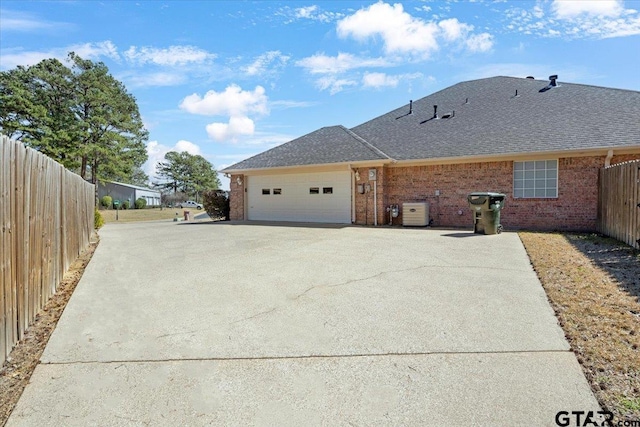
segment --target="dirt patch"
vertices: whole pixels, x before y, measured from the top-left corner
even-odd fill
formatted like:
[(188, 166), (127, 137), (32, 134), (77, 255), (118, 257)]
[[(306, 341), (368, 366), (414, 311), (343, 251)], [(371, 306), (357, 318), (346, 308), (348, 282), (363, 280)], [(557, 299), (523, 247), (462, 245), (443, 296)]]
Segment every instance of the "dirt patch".
[(616, 420), (640, 420), (640, 252), (616, 240), (593, 234), (559, 234), (522, 232), (520, 236), (568, 340), (582, 367), (586, 377), (602, 407), (613, 412)]
[(56, 293), (36, 316), (35, 320), (29, 327), (22, 340), (17, 343), (0, 370), (0, 425), (4, 425), (20, 397), (40, 359), (43, 351), (54, 329), (94, 252), (98, 244), (97, 238), (91, 243), (88, 249), (72, 264), (59, 285)]

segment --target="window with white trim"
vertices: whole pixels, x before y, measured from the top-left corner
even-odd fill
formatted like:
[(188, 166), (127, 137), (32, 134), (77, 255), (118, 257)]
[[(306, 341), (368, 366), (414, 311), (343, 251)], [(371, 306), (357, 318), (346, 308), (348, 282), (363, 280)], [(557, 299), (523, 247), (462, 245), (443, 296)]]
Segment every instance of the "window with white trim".
[(541, 161), (534, 161), (514, 162), (514, 187), (513, 185), (514, 198), (558, 198), (558, 160), (543, 160)]

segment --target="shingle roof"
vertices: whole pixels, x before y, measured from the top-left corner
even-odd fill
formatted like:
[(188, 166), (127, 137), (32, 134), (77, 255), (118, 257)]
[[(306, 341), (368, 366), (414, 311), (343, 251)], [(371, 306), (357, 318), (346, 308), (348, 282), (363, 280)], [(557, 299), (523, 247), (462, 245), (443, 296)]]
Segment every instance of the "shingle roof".
[(387, 159), (384, 155), (342, 126), (325, 127), (247, 159), (225, 169), (225, 170), (265, 168), (320, 164)]
[[(341, 126), (323, 128), (227, 168), (233, 170), (319, 164), (364, 160), (376, 160), (390, 157), (396, 160), (429, 159), (458, 157), (623, 147), (640, 145), (640, 92), (559, 82), (557, 87), (542, 93), (538, 91), (547, 85), (547, 81), (507, 77), (495, 77), (459, 83), (413, 102), (413, 113), (408, 115), (409, 105), (402, 107), (348, 130)], [(438, 117), (455, 112), (453, 118), (425, 121), (433, 116), (434, 105), (438, 106)]]
[[(351, 129), (357, 134), (396, 160), (553, 151), (634, 145), (640, 144), (640, 92), (558, 82), (559, 86), (542, 93), (538, 91), (547, 85), (547, 81), (505, 77), (495, 77), (460, 83), (413, 102), (413, 114), (396, 120), (400, 116), (408, 111), (407, 105)], [(434, 105), (438, 105), (438, 116), (455, 111), (454, 118), (421, 122), (433, 116)]]

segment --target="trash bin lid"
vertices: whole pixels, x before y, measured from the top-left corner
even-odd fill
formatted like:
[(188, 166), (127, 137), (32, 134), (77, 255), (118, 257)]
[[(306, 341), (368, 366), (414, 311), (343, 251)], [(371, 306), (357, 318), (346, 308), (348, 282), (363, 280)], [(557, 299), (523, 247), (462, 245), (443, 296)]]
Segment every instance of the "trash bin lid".
[(500, 196), (504, 198), (506, 197), (506, 195), (502, 193), (488, 192), (472, 192), (474, 193), (470, 193), (468, 197), (475, 196), (495, 197)]

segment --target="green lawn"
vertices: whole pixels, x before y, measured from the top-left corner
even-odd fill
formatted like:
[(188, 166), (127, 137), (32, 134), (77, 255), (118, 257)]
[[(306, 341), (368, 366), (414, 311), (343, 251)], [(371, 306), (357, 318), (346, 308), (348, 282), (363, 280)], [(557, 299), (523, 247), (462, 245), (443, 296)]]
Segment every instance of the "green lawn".
[(195, 215), (206, 212), (203, 210), (199, 210), (191, 208), (187, 208), (183, 209), (179, 208), (163, 208), (162, 210), (158, 208), (149, 208), (145, 209), (138, 209), (118, 210), (118, 221), (116, 221), (116, 210), (100, 210), (105, 222), (105, 223), (126, 222), (148, 221), (159, 220), (170, 220), (176, 217), (176, 212), (179, 218), (183, 219), (183, 211), (191, 211), (191, 220)]

